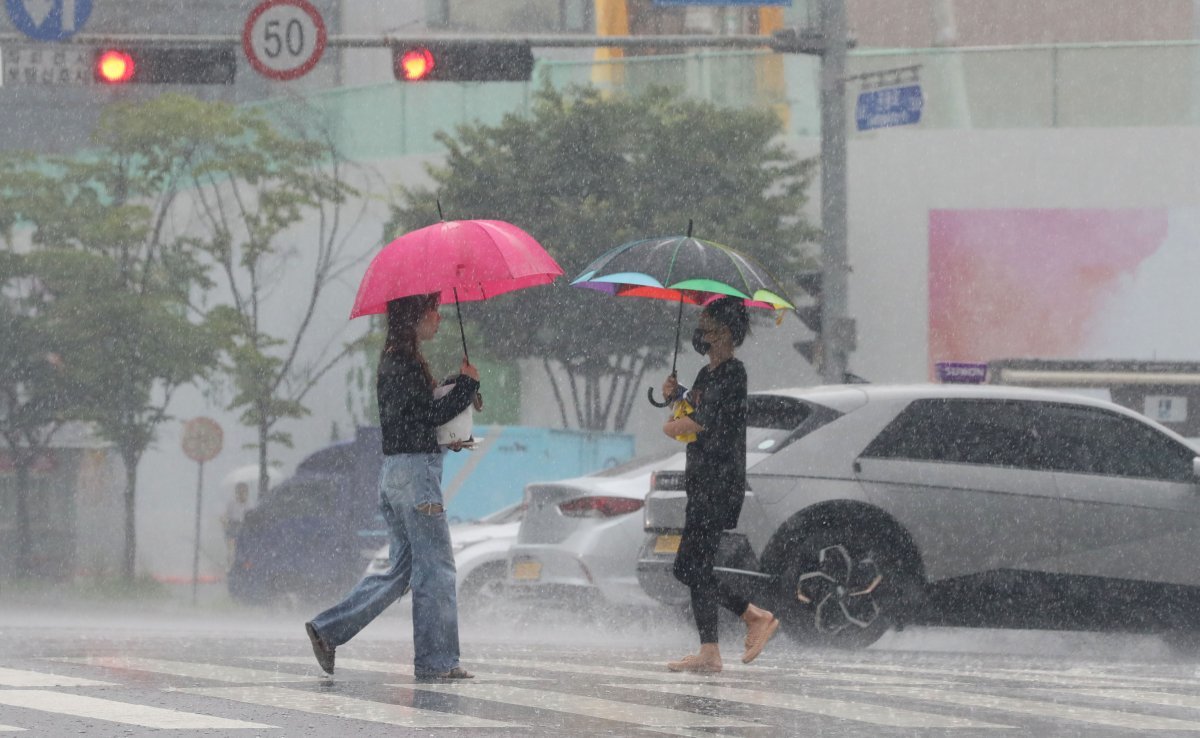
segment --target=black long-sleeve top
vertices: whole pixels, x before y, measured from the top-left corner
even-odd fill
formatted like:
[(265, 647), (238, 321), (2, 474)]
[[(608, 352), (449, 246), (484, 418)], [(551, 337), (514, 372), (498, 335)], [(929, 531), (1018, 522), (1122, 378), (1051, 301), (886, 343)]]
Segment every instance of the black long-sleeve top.
[(385, 455), (408, 453), (434, 453), (439, 451), (435, 429), (468, 408), (480, 384), (470, 377), (460, 376), (456, 378), (454, 388), (446, 395), (435, 400), (425, 372), (417, 360), (385, 356), (380, 365), (377, 383), (377, 393), (383, 442), (382, 449)]
[(685, 486), (688, 497), (688, 518), (701, 527), (735, 528), (745, 496), (746, 471), (747, 376), (743, 362), (731, 357), (711, 370), (707, 365), (701, 369), (690, 392), (694, 409), (693, 419), (704, 428), (686, 448)]

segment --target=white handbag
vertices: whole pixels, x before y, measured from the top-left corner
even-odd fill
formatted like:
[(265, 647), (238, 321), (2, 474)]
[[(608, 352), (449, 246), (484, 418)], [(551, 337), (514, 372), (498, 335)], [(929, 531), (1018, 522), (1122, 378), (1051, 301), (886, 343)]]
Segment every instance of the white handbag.
[[(473, 424), (473, 404), (468, 404), (467, 408), (446, 423), (437, 427), (437, 444), (447, 446), (456, 442), (468, 442), (472, 440)], [(454, 382), (438, 386), (434, 391), (434, 398), (436, 399), (446, 396), (455, 386)]]

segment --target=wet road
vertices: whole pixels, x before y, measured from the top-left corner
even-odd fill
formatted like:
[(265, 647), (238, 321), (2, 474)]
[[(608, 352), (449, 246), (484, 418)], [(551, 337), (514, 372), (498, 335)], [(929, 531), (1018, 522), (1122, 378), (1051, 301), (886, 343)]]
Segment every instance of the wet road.
[(461, 683), (417, 683), (411, 673), (410, 623), (402, 612), (385, 615), (339, 652), (336, 676), (326, 679), (314, 664), (302, 626), (309, 612), (119, 608), (0, 607), (0, 734), (39, 736), (337, 736), (711, 736), (975, 736), (1018, 735), (1057, 736), (1200, 735), (1200, 687), (1195, 661), (1175, 656), (1153, 637), (925, 629), (890, 635), (877, 647), (858, 653), (805, 650), (779, 636), (752, 666), (740, 664), (737, 629), (724, 633), (726, 671), (712, 676), (670, 674), (661, 664), (687, 652), (693, 641), (685, 622), (626, 615), (580, 621), (554, 612), (533, 612), (516, 621), (464, 624), (464, 662), (479, 678)]

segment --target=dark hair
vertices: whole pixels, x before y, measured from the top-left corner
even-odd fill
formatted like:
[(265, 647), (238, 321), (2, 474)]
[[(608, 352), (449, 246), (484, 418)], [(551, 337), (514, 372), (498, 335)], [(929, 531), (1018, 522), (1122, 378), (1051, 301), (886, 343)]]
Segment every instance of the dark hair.
[(742, 299), (730, 296), (717, 299), (709, 304), (703, 309), (713, 320), (729, 329), (734, 347), (741, 346), (745, 338), (749, 333), (749, 312)]
[(387, 303), (387, 332), (380, 359), (381, 364), (387, 356), (418, 362), (431, 386), (435, 384), (432, 373), (420, 349), (419, 340), (416, 334), (416, 326), (419, 321), (439, 304), (440, 293), (431, 293), (404, 297), (391, 300)]

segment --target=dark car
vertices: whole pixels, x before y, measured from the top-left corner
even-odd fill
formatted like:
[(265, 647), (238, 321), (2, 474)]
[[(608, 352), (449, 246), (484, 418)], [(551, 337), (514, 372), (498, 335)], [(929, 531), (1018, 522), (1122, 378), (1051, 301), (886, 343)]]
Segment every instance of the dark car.
[(385, 532), (378, 513), (378, 477), (382, 459), (379, 428), (360, 428), (353, 441), (336, 444), (310, 455), (298, 467), (295, 474), (271, 490), (258, 506), (248, 512), (237, 538), (235, 558), (227, 579), (230, 595), (238, 602), (255, 605), (279, 600), (322, 599), (343, 594), (359, 579), (364, 563), (375, 553)]

